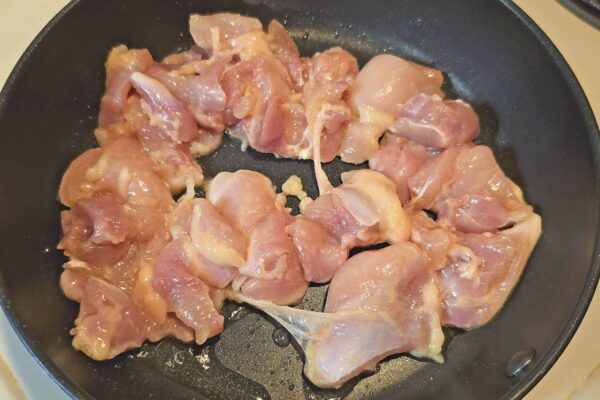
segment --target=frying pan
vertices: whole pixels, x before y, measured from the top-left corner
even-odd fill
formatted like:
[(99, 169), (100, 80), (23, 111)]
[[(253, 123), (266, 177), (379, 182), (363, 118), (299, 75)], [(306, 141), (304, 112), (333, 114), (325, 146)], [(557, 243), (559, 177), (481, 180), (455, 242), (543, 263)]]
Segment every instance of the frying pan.
[[(589, 303), (598, 279), (599, 155), (598, 130), (588, 104), (572, 72), (545, 35), (512, 2), (468, 0), (448, 2), (443, 0), (418, 1), (270, 0), (189, 1), (139, 0), (73, 1), (52, 20), (23, 55), (0, 95), (0, 236), (3, 246), (0, 256), (0, 301), (14, 328), (36, 359), (73, 398), (177, 399), (400, 398), (520, 398), (544, 375), (572, 337)], [(122, 42), (132, 47), (148, 47), (157, 58), (191, 45), (186, 22), (191, 12), (211, 13), (224, 10), (252, 15), (266, 23), (274, 17), (285, 23), (305, 55), (339, 44), (354, 53), (362, 65), (376, 53), (389, 52), (441, 69), (446, 75), (445, 90), (449, 97), (460, 97), (473, 104), (480, 117), (482, 132), (479, 142), (492, 146), (502, 168), (524, 189), (526, 197), (544, 219), (544, 232), (518, 287), (496, 319), (480, 329), (469, 332), (446, 330), (445, 363), (441, 365), (405, 356), (391, 357), (382, 362), (377, 372), (350, 381), (338, 391), (320, 390), (302, 378), (302, 356), (294, 345), (277, 347), (271, 337), (275, 323), (247, 306), (225, 305), (226, 329), (222, 335), (201, 346), (183, 344), (169, 338), (104, 362), (95, 362), (71, 349), (69, 332), (79, 307), (62, 296), (58, 283), (64, 256), (54, 248), (60, 237), (57, 189), (62, 173), (73, 158), (94, 145), (93, 134), (104, 80), (103, 63), (110, 47)], [(199, 160), (209, 177), (222, 170), (253, 169), (268, 174), (278, 186), (292, 173), (302, 176), (311, 196), (317, 193), (310, 162), (281, 160), (249, 150), (241, 153), (238, 143), (227, 139), (217, 153)], [(514, 354), (525, 350), (535, 357), (517, 377), (507, 377), (506, 365)], [(301, 307), (318, 310), (323, 304), (326, 286), (312, 287)], [(339, 182), (339, 173), (352, 167), (337, 161), (325, 166), (334, 182)]]

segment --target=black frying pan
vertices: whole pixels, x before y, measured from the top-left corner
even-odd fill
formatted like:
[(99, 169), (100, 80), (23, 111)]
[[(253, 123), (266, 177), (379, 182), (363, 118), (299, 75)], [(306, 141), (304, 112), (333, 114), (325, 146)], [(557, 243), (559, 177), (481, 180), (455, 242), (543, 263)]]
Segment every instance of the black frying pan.
[[(517, 398), (523, 396), (551, 366), (574, 333), (594, 292), (599, 273), (597, 239), (599, 208), (598, 128), (577, 81), (556, 49), (530, 19), (509, 1), (374, 1), (276, 0), (188, 1), (181, 0), (99, 1), (73, 1), (47, 26), (25, 53), (0, 95), (0, 237), (4, 248), (0, 252), (1, 302), (11, 322), (33, 354), (64, 389), (74, 397), (145, 399), (194, 398), (244, 399), (331, 398)], [(543, 218), (545, 230), (517, 289), (497, 318), (483, 328), (467, 333), (447, 330), (443, 366), (400, 355), (384, 361), (377, 373), (351, 381), (338, 391), (322, 391), (303, 381), (301, 356), (293, 346), (278, 348), (271, 339), (273, 325), (263, 314), (229, 303), (223, 311), (227, 317), (225, 333), (202, 346), (189, 346), (168, 339), (99, 364), (71, 349), (69, 332), (78, 306), (64, 298), (57, 284), (64, 256), (54, 249), (59, 239), (59, 205), (56, 196), (59, 179), (72, 158), (95, 144), (92, 135), (103, 87), (103, 63), (110, 46), (123, 42), (132, 47), (148, 47), (157, 58), (188, 46), (187, 19), (191, 12), (207, 13), (226, 10), (253, 15), (267, 23), (273, 17), (285, 22), (305, 55), (339, 44), (354, 53), (362, 64), (376, 53), (387, 51), (439, 68), (447, 74), (446, 93), (472, 102), (481, 119), (482, 133), (480, 141), (493, 147), (503, 169), (525, 190), (526, 196)], [(201, 162), (210, 177), (219, 171), (251, 168), (268, 174), (278, 186), (292, 173), (302, 175), (312, 196), (317, 192), (309, 163), (283, 160), (251, 151), (240, 153), (238, 143), (227, 140), (222, 148)], [(536, 350), (532, 363), (517, 377), (506, 377), (505, 366), (514, 354), (525, 349)], [(311, 288), (303, 306), (315, 309), (321, 306), (326, 287)], [(336, 180), (348, 166), (336, 161), (325, 168)]]

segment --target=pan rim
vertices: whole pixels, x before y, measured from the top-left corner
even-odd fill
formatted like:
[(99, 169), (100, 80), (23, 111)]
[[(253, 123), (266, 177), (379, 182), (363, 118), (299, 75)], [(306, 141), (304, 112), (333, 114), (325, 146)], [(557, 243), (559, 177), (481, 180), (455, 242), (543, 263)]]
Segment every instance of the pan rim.
[[(586, 282), (569, 320), (547, 352), (541, 356), (523, 380), (519, 381), (503, 395), (502, 399), (521, 399), (539, 382), (555, 363), (571, 341), (585, 315), (595, 292), (600, 276), (600, 235), (597, 234), (595, 242)], [(577, 103), (584, 120), (592, 151), (595, 176), (595, 190), (600, 193), (600, 135), (598, 124), (585, 94), (574, 73), (560, 52), (538, 25), (518, 6), (510, 0), (498, 0), (501, 4), (519, 20), (535, 37), (559, 69)], [(72, 399), (93, 398), (85, 390), (70, 379), (53, 363), (36, 341), (26, 335), (18, 318), (14, 312), (10, 301), (6, 294), (6, 285), (3, 275), (0, 273), (0, 304), (10, 324), (20, 341), (45, 373)], [(22, 69), (38, 46), (46, 36), (63, 18), (82, 2), (82, 0), (72, 0), (61, 9), (44, 27), (37, 35), (18, 60), (6, 81), (0, 93), (0, 116), (14, 84)], [(600, 221), (596, 221), (597, 231), (600, 231)]]
[[(556, 362), (571, 341), (583, 319), (595, 293), (600, 276), (600, 235), (597, 234), (595, 242), (586, 283), (580, 295), (579, 300), (567, 324), (560, 333), (548, 352), (540, 357), (536, 365), (536, 369), (529, 371), (528, 377), (512, 388), (501, 398), (515, 400), (523, 398), (548, 372)], [(556, 46), (537, 24), (518, 6), (510, 0), (500, 0), (502, 4), (512, 12), (530, 31), (549, 54), (565, 79), (583, 115), (589, 138), (593, 157), (594, 169), (596, 174), (595, 187), (596, 192), (600, 192), (600, 134), (598, 123), (587, 98), (579, 82), (571, 68)], [(596, 221), (597, 233), (600, 229), (600, 221)]]

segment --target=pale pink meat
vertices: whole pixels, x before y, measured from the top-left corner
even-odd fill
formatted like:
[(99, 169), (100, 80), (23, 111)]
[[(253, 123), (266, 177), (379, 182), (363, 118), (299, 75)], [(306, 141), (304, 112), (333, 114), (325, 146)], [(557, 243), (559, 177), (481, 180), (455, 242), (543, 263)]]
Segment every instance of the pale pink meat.
[(476, 328), (486, 323), (496, 315), (514, 288), (541, 233), (541, 218), (536, 214), (531, 214), (527, 219), (506, 230), (492, 234), (459, 234), (459, 244), (475, 255), (456, 260), (445, 268), (439, 271), (444, 311), (442, 323), (466, 329)]
[(447, 188), (447, 186), (454, 178), (455, 168), (459, 155), (473, 146), (469, 144), (464, 145), (452, 147), (444, 151), (438, 155), (425, 161), (414, 175), (408, 179), (408, 185), (411, 196), (411, 205), (418, 209), (434, 209), (436, 201)]
[(438, 212), (438, 223), (443, 226), (452, 227), (460, 231), (478, 233), (493, 231), (523, 220), (532, 213), (532, 208), (524, 202), (521, 189), (506, 176), (497, 163), (490, 148), (482, 145), (476, 146), (465, 144), (447, 149), (437, 156), (427, 160), (409, 180), (409, 187), (412, 195), (411, 204), (415, 209), (431, 209)]
[(203, 49), (211, 51), (213, 55), (223, 50), (230, 49), (232, 45), (231, 41), (237, 37), (245, 33), (255, 31), (262, 31), (263, 28), (261, 23), (258, 19), (242, 16), (238, 14), (228, 13), (218, 13), (209, 15), (192, 14), (189, 19), (189, 29), (196, 45)]
[(239, 268), (239, 273), (232, 283), (233, 288), (249, 297), (272, 301), (278, 304), (288, 304), (297, 303), (303, 296), (308, 286), (292, 240), (284, 231), (291, 218), (288, 213), (278, 201), (271, 181), (263, 175), (252, 171), (240, 170), (234, 173), (221, 172), (211, 181), (207, 189), (207, 198), (233, 226), (244, 234), (248, 241), (247, 259), (245, 265)]
[(104, 360), (109, 359), (127, 350), (141, 346), (144, 339), (144, 320), (138, 306), (120, 289), (97, 278), (92, 277), (87, 279), (81, 300), (80, 312), (75, 322), (75, 327), (72, 332), (73, 336), (73, 348), (80, 350), (94, 360)]
[(325, 312), (321, 313), (277, 306), (271, 303), (246, 298), (233, 294), (232, 298), (244, 301), (266, 312), (289, 330), (303, 348), (306, 359), (304, 372), (308, 379), (319, 387), (337, 388), (350, 379), (365, 371), (374, 369), (378, 362), (388, 355), (407, 352), (441, 361), (441, 347), (444, 339), (440, 324), (441, 304), (439, 298), (435, 275), (430, 268), (428, 256), (414, 244), (406, 243), (391, 246), (381, 250), (364, 252), (349, 259), (333, 278), (328, 295)]
[(272, 183), (269, 178), (255, 171), (239, 170), (235, 172), (222, 172), (209, 182), (206, 197), (233, 226), (247, 235), (264, 219), (271, 214), (283, 208), (276, 203), (276, 195)]
[(237, 274), (237, 268), (245, 264), (246, 241), (242, 234), (232, 227), (211, 203), (204, 199), (197, 199), (187, 198), (181, 200), (174, 211), (170, 216), (169, 229), (174, 240), (181, 239), (181, 245), (185, 250), (190, 262), (188, 266), (195, 275), (210, 285), (216, 288), (225, 288)]
[(281, 23), (276, 20), (272, 20), (268, 26), (269, 48), (273, 54), (277, 57), (286, 68), (296, 91), (301, 91), (306, 79), (306, 60), (301, 58), (298, 48)]
[(299, 215), (286, 229), (287, 233), (292, 237), (297, 251), (300, 262), (303, 268), (305, 279), (310, 282), (321, 283), (328, 282), (348, 257), (348, 250), (343, 248), (336, 238), (321, 224)]
[(447, 191), (436, 206), (439, 211), (440, 223), (460, 227), (460, 231), (479, 233), (501, 228), (507, 225), (520, 222), (527, 218), (532, 212), (532, 207), (524, 202), (522, 193), (520, 188), (506, 176), (497, 163), (491, 149), (486, 146), (476, 146), (458, 155), (456, 166), (455, 176)]
[(175, 205), (166, 185), (151, 171), (151, 163), (142, 155), (138, 142), (124, 139), (109, 143), (98, 152), (88, 152), (70, 166), (61, 184), (60, 197), (62, 202), (73, 207), (61, 214), (63, 237), (59, 245), (72, 260), (65, 264), (66, 268), (78, 267), (127, 291), (133, 286), (139, 265), (144, 259), (153, 257), (165, 244), (165, 218)]
[(228, 131), (234, 136), (247, 143), (254, 149), (264, 152), (279, 152), (283, 150), (282, 136), (283, 132), (279, 131), (273, 132), (271, 125), (280, 123), (280, 114), (278, 109), (271, 110), (270, 113), (276, 113), (276, 117), (266, 115), (270, 107), (276, 107), (287, 99), (292, 93), (291, 82), (284, 67), (271, 54), (242, 61), (226, 70), (223, 77), (222, 86), (227, 98), (225, 113), (225, 124), (232, 126)]
[(410, 213), (411, 225), (411, 241), (417, 244), (427, 252), (432, 262), (432, 267), (436, 270), (446, 267), (450, 261), (448, 260), (457, 239), (455, 235), (447, 229), (441, 227), (423, 211), (415, 211)]
[(78, 302), (81, 302), (82, 298), (83, 298), (85, 285), (87, 281), (88, 275), (85, 270), (71, 269), (66, 269), (61, 273), (60, 282), (60, 286), (65, 296), (71, 300)]
[(59, 196), (61, 203), (67, 206), (72, 206), (81, 199), (91, 197), (95, 192), (104, 191), (115, 193), (122, 201), (139, 204), (147, 203), (164, 212), (170, 211), (174, 203), (168, 187), (153, 171), (154, 165), (143, 153), (140, 145), (137, 141), (129, 139), (121, 139), (109, 143), (100, 149), (93, 149), (86, 152), (72, 162), (63, 177), (59, 191)]
[(399, 106), (395, 114), (396, 120), (389, 128), (391, 132), (427, 147), (441, 149), (470, 142), (479, 134), (479, 118), (470, 105), (460, 100), (444, 100), (438, 95), (432, 95), (418, 94)]
[(99, 266), (111, 265), (123, 258), (128, 253), (131, 242), (138, 234), (138, 227), (135, 218), (135, 211), (130, 207), (119, 202), (114, 195), (107, 193), (100, 193), (90, 198), (83, 199), (78, 202), (69, 210), (61, 212), (61, 221), (63, 236), (57, 248), (64, 250), (67, 256)]
[(308, 285), (292, 240), (286, 233), (286, 226), (292, 218), (285, 211), (279, 211), (266, 217), (252, 231), (249, 242), (247, 263), (239, 269), (240, 275), (233, 284), (234, 289), (238, 287), (242, 294), (257, 299), (268, 300), (280, 305), (294, 304), (300, 301), (306, 291)]
[(328, 232), (335, 236), (343, 249), (348, 249), (358, 246), (367, 246), (383, 242), (396, 243), (407, 240), (410, 234), (410, 224), (397, 195), (393, 182), (380, 173), (372, 170), (357, 170), (341, 174), (343, 184), (320, 196), (307, 206), (304, 212), (305, 217), (321, 224), (326, 228)]
[(373, 156), (377, 151), (379, 147), (379, 139), (385, 130), (376, 124), (372, 123), (365, 123), (358, 120), (351, 120), (348, 124), (340, 149), (339, 154), (343, 162), (355, 164), (359, 164), (363, 163)]
[(384, 175), (376, 171), (365, 169), (346, 172), (341, 174), (342, 185), (333, 190), (339, 197), (346, 208), (360, 223), (366, 226), (372, 226), (376, 223), (379, 233), (380, 242), (397, 243), (407, 240), (410, 234), (410, 223), (395, 190), (394, 183)]
[(160, 131), (160, 134), (176, 143), (181, 143), (188, 142), (197, 137), (198, 133), (198, 129), (195, 121), (185, 106), (171, 94), (169, 90), (159, 81), (139, 72), (134, 72), (131, 77), (132, 84), (142, 99), (142, 108), (150, 118), (150, 125)]
[(291, 305), (299, 303), (302, 299), (308, 287), (308, 283), (305, 279), (303, 271), (295, 252), (291, 252), (287, 258), (286, 263), (286, 267), (281, 277), (272, 279), (263, 279), (248, 277), (244, 275), (238, 275), (232, 283), (232, 287), (244, 295), (254, 299), (268, 301), (280, 305)]
[(180, 101), (185, 105), (200, 126), (220, 133), (224, 128), (223, 117), (226, 101), (226, 96), (221, 86), (221, 79), (225, 69), (231, 61), (231, 56), (226, 55), (207, 60), (195, 60), (175, 69), (171, 69), (157, 63), (147, 71), (148, 75), (158, 80)]
[(394, 182), (399, 199), (404, 205), (410, 198), (410, 193), (408, 184), (408, 180), (418, 171), (421, 165), (433, 154), (423, 146), (390, 133), (386, 133), (378, 149), (369, 160), (369, 168), (382, 173), (387, 177)]
[(217, 264), (225, 266), (240, 267), (245, 263), (244, 255), (245, 251), (245, 239), (242, 234), (232, 227), (218, 211), (208, 200), (200, 198), (193, 201), (190, 232), (190, 236), (195, 246), (199, 253), (210, 261)]
[(170, 54), (163, 58), (161, 62), (162, 63), (170, 66), (179, 67), (192, 62), (197, 61), (201, 61), (209, 58), (209, 55), (207, 51), (193, 44), (188, 50), (176, 53)]
[(361, 246), (368, 246), (380, 243), (398, 243), (408, 240), (410, 233), (410, 222), (398, 198), (393, 182), (379, 172), (368, 170), (358, 170), (341, 174), (343, 184), (316, 199), (305, 208), (303, 217), (299, 217), (286, 229), (293, 238), (307, 280), (320, 283), (329, 281), (346, 259), (351, 248)]
[(209, 338), (218, 334), (223, 331), (224, 318), (217, 311), (209, 294), (209, 287), (200, 279), (193, 274), (190, 267), (191, 262), (183, 239), (177, 239), (169, 243), (163, 250), (156, 262), (154, 269), (153, 288), (166, 300), (169, 311), (174, 313), (181, 321), (194, 330), (196, 343), (202, 344)]
[(440, 71), (410, 62), (396, 56), (383, 54), (373, 57), (360, 71), (353, 84), (350, 100), (354, 113), (359, 116), (359, 120), (353, 128), (346, 135), (340, 151), (342, 160), (357, 164), (367, 161), (377, 149), (377, 142), (380, 137), (392, 124), (397, 107), (404, 103), (412, 97), (421, 93), (443, 95), (441, 88), (443, 77)]
[[(357, 220), (353, 215), (346, 207), (344, 203), (336, 193), (328, 193), (320, 196), (307, 206), (304, 212), (305, 217), (320, 224), (332, 235), (338, 240), (343, 250), (359, 246), (366, 246), (377, 243), (381, 241), (378, 226), (374, 223), (370, 225), (366, 225)], [(374, 213), (374, 208), (371, 204), (367, 203), (366, 208)], [(359, 196), (358, 199), (363, 201), (363, 197)]]
[(147, 49), (129, 49), (124, 45), (119, 45), (112, 49), (105, 64), (106, 74), (106, 89), (101, 101), (99, 117), (99, 128), (105, 128), (119, 122), (124, 118), (125, 110), (127, 106), (127, 98), (132, 86), (130, 79), (133, 72), (143, 72), (149, 68), (154, 62), (150, 53)]
[(332, 187), (328, 179), (321, 167), (321, 162), (331, 161), (338, 153), (342, 143), (347, 123), (352, 117), (351, 111), (346, 101), (349, 90), (358, 72), (358, 63), (353, 55), (337, 46), (315, 55), (310, 59), (310, 67), (308, 71), (308, 80), (303, 89), (302, 99), (305, 109), (307, 124), (305, 136), (305, 142), (309, 144), (320, 194), (326, 193)]
[(290, 262), (295, 262), (295, 250), (291, 241), (285, 231), (286, 224), (293, 218), (283, 210), (269, 215), (254, 227), (249, 236), (248, 255), (248, 259), (245, 265), (241, 266), (240, 272), (246, 276), (262, 279), (278, 279), (283, 276)]
[(194, 330), (187, 326), (183, 322), (173, 315), (168, 315), (166, 319), (163, 323), (158, 323), (150, 321), (146, 321), (146, 330), (145, 335), (148, 340), (152, 342), (156, 342), (170, 336), (174, 337), (183, 342), (190, 343), (194, 341)]
[(72, 207), (79, 199), (91, 196), (83, 189), (88, 187), (83, 185), (89, 184), (86, 178), (87, 171), (95, 165), (103, 154), (103, 150), (99, 148), (94, 148), (86, 151), (73, 160), (63, 175), (59, 189), (58, 197), (61, 203), (68, 207)]
[[(102, 117), (109, 114), (109, 111), (101, 115), (102, 120), (95, 132), (98, 142), (103, 146), (110, 142), (125, 138), (131, 138), (139, 141), (146, 155), (153, 161), (154, 169), (169, 185), (173, 192), (178, 192), (186, 186), (188, 180), (192, 180), (196, 185), (202, 183), (203, 177), (201, 168), (193, 159), (191, 153), (205, 153), (207, 148), (211, 150), (220, 142), (221, 133), (199, 131), (188, 110), (158, 81), (147, 76), (139, 71), (149, 72), (161, 67), (152, 66), (152, 60), (148, 53), (149, 60), (141, 68), (139, 58), (143, 59), (141, 51), (135, 50), (128, 51), (122, 46), (113, 49), (107, 62), (107, 74), (109, 78), (114, 75), (127, 80), (125, 89), (119, 102), (118, 114), (113, 112), (114, 118)], [(112, 79), (107, 79), (107, 94), (104, 99), (110, 94)], [(130, 93), (134, 87), (140, 96)], [(200, 148), (204, 151), (192, 151)], [(128, 62), (132, 64), (121, 65)], [(195, 145), (191, 145), (192, 140)]]
[(355, 81), (352, 91), (351, 101), (353, 106), (359, 113), (364, 112), (366, 108), (385, 114), (394, 115), (397, 106), (404, 103), (412, 97), (421, 93), (443, 95), (440, 88), (443, 81), (443, 77), (440, 71), (414, 63), (392, 55), (383, 54), (374, 57), (362, 68)]
[[(259, 19), (228, 13), (189, 16), (189, 29), (196, 45), (155, 62), (147, 49), (112, 48), (106, 63), (106, 85), (95, 135), (100, 147), (85, 152), (72, 162), (62, 178), (58, 199), (70, 209), (60, 213), (63, 236), (58, 246), (69, 258), (59, 279), (64, 296), (81, 304), (72, 334), (74, 347), (95, 360), (106, 360), (142, 344), (169, 336), (199, 344), (224, 331), (224, 318), (220, 313), (226, 298), (247, 303), (264, 311), (290, 331), (305, 352), (305, 376), (318, 387), (337, 388), (363, 372), (374, 369), (384, 357), (405, 352), (442, 362), (443, 324), (471, 330), (490, 321), (503, 306), (517, 282), (541, 233), (541, 219), (525, 201), (520, 188), (503, 173), (490, 148), (472, 143), (479, 133), (479, 119), (470, 105), (460, 100), (443, 100), (442, 72), (388, 54), (375, 56), (360, 71), (355, 56), (338, 46), (305, 58), (281, 23), (272, 20), (265, 32)], [(293, 216), (269, 178), (255, 171), (220, 172), (204, 186), (206, 198), (195, 198), (194, 188), (204, 183), (203, 170), (194, 158), (210, 154), (221, 144), (224, 130), (255, 150), (281, 157), (312, 159), (320, 196), (300, 204), (302, 215)], [(310, 282), (327, 283), (331, 280), (323, 313), (287, 307), (301, 302)], [(354, 165), (368, 161), (370, 167), (341, 174), (342, 185), (333, 187), (320, 164), (337, 157)], [(374, 245), (381, 247), (349, 257), (350, 249)], [(186, 191), (175, 203), (172, 195)]]

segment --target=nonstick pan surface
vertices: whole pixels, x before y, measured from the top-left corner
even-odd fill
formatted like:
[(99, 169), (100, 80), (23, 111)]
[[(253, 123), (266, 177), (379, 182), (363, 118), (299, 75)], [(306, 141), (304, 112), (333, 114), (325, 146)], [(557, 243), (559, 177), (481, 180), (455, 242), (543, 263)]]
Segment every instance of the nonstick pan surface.
[[(599, 207), (598, 129), (588, 104), (571, 70), (544, 34), (515, 5), (507, 1), (443, 1), (245, 0), (218, 1), (148, 0), (73, 1), (41, 32), (20, 60), (0, 96), (0, 236), (4, 248), (0, 252), (0, 301), (18, 334), (46, 370), (71, 396), (104, 399), (244, 399), (419, 398), (467, 399), (520, 398), (548, 371), (573, 335), (595, 290), (599, 271), (597, 246)], [(440, 365), (401, 355), (384, 360), (376, 373), (351, 381), (338, 391), (319, 390), (302, 379), (302, 354), (292, 345), (281, 349), (271, 340), (275, 323), (252, 309), (234, 304), (225, 305), (226, 332), (202, 346), (187, 345), (169, 339), (137, 349), (106, 362), (94, 362), (71, 348), (69, 331), (79, 307), (62, 296), (58, 283), (64, 257), (55, 248), (60, 236), (59, 215), (61, 208), (56, 197), (60, 177), (71, 160), (94, 144), (93, 136), (104, 79), (103, 63), (110, 48), (118, 43), (149, 48), (156, 59), (191, 45), (186, 22), (191, 12), (229, 11), (256, 16), (266, 23), (274, 17), (285, 23), (305, 56), (338, 44), (355, 54), (362, 65), (376, 53), (389, 52), (441, 69), (446, 75), (445, 91), (449, 97), (460, 97), (473, 104), (481, 119), (482, 135), (477, 141), (492, 146), (502, 168), (523, 188), (527, 199), (543, 217), (544, 231), (519, 285), (498, 317), (484, 327), (468, 333), (446, 330), (445, 363)], [(301, 175), (311, 196), (317, 193), (310, 162), (280, 160), (253, 151), (241, 152), (237, 141), (229, 140), (213, 155), (199, 160), (208, 176), (245, 167), (268, 174), (279, 187), (290, 174)], [(504, 367), (515, 353), (530, 349), (536, 351), (532, 363), (517, 377), (507, 378)], [(302, 307), (320, 309), (327, 286), (311, 287)], [(352, 167), (337, 161), (325, 166), (334, 183), (339, 182), (339, 173)]]

